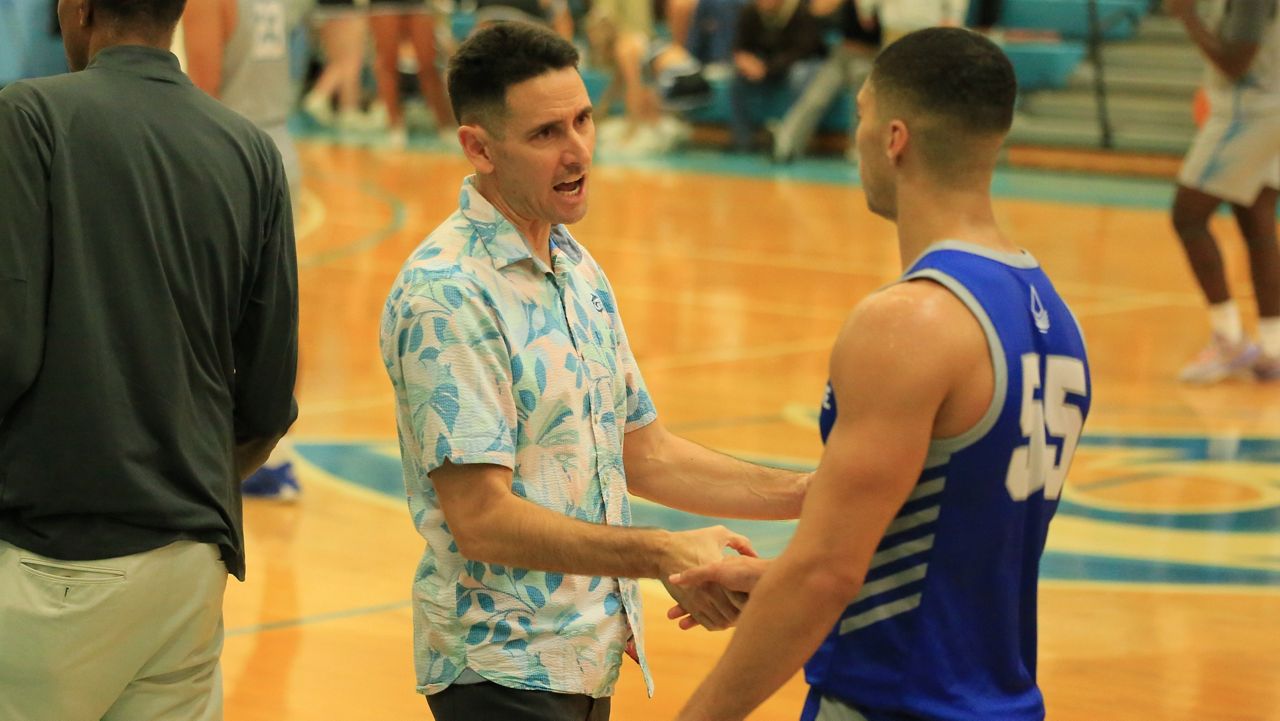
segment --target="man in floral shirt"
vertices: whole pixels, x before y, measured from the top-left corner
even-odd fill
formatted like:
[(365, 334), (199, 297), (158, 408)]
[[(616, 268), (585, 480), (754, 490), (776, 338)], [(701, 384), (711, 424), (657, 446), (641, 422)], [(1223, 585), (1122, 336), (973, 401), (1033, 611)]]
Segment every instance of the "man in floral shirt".
[[(427, 237), (406, 262), (385, 306), (381, 337), (382, 355), (395, 390), (402, 458), (411, 514), (427, 545), (414, 584), (415, 649), (419, 685), (438, 721), (488, 719), (605, 720), (623, 656), (633, 646), (649, 687), (637, 578), (660, 578), (720, 557), (726, 547), (750, 554), (746, 539), (720, 526), (682, 532), (630, 528), (629, 493), (689, 511), (719, 516), (785, 518), (798, 515), (806, 477), (743, 463), (674, 436), (662, 427), (631, 352), (611, 287), (599, 266), (563, 226), (585, 216), (595, 135), (590, 102), (577, 69), (578, 51), (545, 28), (505, 22), (481, 31), (465, 42), (451, 62), (448, 82), (463, 151), (476, 170), (462, 185), (458, 211)], [(738, 599), (710, 586), (676, 593), (678, 602), (705, 626), (722, 629), (736, 617)]]

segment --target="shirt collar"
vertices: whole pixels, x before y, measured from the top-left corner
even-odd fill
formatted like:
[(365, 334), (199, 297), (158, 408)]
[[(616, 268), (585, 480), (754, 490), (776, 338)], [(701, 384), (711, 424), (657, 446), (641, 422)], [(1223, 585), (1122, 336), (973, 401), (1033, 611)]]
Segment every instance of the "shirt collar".
[[(462, 214), (476, 230), (494, 262), (495, 268), (500, 270), (524, 260), (535, 260), (532, 252), (523, 236), (475, 187), (475, 174), (464, 179), (459, 198), (459, 207)], [(582, 248), (561, 223), (551, 226), (551, 246), (562, 253), (575, 264), (581, 261), (583, 254)]]
[(138, 45), (120, 45), (102, 49), (94, 57), (86, 69), (102, 68), (135, 75), (149, 79), (190, 85), (191, 81), (182, 70), (176, 57), (172, 52), (153, 47)]

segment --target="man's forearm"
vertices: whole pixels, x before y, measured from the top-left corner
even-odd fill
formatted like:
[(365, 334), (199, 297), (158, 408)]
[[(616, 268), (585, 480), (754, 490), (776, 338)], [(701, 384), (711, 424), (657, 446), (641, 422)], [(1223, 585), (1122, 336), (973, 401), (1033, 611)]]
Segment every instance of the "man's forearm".
[(752, 464), (712, 450), (665, 431), (660, 431), (661, 436), (625, 455), (629, 488), (635, 494), (663, 505), (703, 515), (737, 518), (774, 520), (798, 518), (803, 503), (808, 474)]
[(455, 528), (455, 538), (463, 555), (472, 560), (536, 570), (594, 576), (645, 578), (663, 578), (671, 572), (674, 540), (672, 533), (661, 529), (631, 528), (591, 523), (570, 518), (525, 500), (512, 496), (486, 511), (487, 518), (473, 525), (472, 537), (459, 532), (463, 528)]

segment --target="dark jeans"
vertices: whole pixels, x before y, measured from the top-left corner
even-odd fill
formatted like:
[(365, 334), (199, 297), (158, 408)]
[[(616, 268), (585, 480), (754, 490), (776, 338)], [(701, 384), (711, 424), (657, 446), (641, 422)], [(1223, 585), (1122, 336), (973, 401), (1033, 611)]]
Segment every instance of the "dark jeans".
[(608, 721), (610, 713), (610, 698), (593, 699), (589, 696), (513, 689), (489, 682), (474, 684), (455, 684), (441, 692), (427, 696), (427, 701), (436, 721)]
[(754, 149), (753, 140), (755, 133), (763, 124), (772, 111), (775, 118), (782, 114), (806, 88), (823, 64), (822, 59), (798, 61), (792, 65), (782, 77), (754, 82), (736, 73), (730, 85), (731, 115), (729, 121), (733, 149), (738, 152), (748, 152)]

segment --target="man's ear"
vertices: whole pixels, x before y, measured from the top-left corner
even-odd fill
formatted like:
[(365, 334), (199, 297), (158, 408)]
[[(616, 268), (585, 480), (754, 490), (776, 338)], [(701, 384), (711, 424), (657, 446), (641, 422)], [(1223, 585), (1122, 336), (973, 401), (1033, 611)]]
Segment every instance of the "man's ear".
[(485, 175), (492, 173), (494, 169), (494, 160), (492, 156), (492, 137), (483, 127), (477, 124), (464, 124), (459, 126), (457, 133), (459, 141), (465, 156), (475, 169), (478, 174)]
[(95, 15), (94, 0), (77, 0), (78, 4), (77, 11), (77, 18), (80, 26), (85, 28), (93, 26), (95, 19)]
[(897, 119), (889, 121), (887, 140), (885, 148), (886, 155), (892, 164), (900, 163), (910, 141), (910, 132), (905, 123)]

